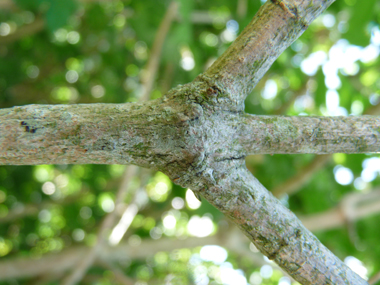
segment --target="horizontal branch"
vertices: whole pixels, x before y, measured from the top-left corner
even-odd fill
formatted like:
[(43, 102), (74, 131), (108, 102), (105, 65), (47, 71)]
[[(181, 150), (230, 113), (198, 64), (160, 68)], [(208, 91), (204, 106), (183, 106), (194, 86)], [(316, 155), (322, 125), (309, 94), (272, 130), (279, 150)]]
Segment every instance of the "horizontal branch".
[(13, 222), (15, 220), (30, 216), (34, 216), (38, 214), (41, 210), (50, 208), (58, 205), (62, 206), (70, 204), (83, 197), (86, 191), (82, 189), (79, 193), (67, 196), (63, 199), (61, 199), (54, 201), (45, 201), (41, 203), (36, 204), (32, 203), (25, 204), (19, 203), (17, 207), (13, 208), (8, 212), (6, 216), (0, 218), (0, 224)]
[(339, 153), (357, 153), (380, 152), (380, 117), (370, 116), (355, 117), (351, 116), (347, 117), (302, 117), (268, 116), (258, 116), (246, 115), (245, 121), (240, 127), (240, 141), (244, 149), (250, 154), (268, 154), (281, 153), (285, 154), (306, 153), (324, 154)]
[[(185, 248), (191, 248), (213, 244), (222, 246), (240, 255), (246, 255), (255, 265), (260, 266), (265, 264), (261, 254), (255, 254), (248, 250), (247, 239), (235, 230), (226, 232), (221, 232), (216, 235), (203, 238), (189, 237), (181, 240), (169, 238), (162, 238), (158, 240), (147, 239), (142, 241), (139, 246), (132, 246), (127, 242), (120, 243), (118, 246), (107, 246), (102, 247), (97, 256), (97, 260), (108, 262), (124, 261), (134, 259), (145, 259), (152, 256), (156, 253), (162, 251), (169, 252), (176, 249)], [(45, 274), (47, 272), (61, 273), (71, 269), (86, 255), (91, 251), (91, 248), (86, 246), (74, 246), (57, 253), (52, 253), (44, 255), (38, 259), (27, 257), (20, 257), (8, 259), (3, 257), (0, 262), (0, 280), (5, 280), (13, 278), (30, 278)]]
[(337, 207), (324, 212), (302, 217), (299, 217), (304, 225), (310, 230), (314, 231), (323, 229), (326, 230), (338, 227), (344, 225), (348, 222), (352, 222), (357, 220), (380, 212), (380, 189), (365, 193), (352, 193), (345, 196), (341, 201)]
[(309, 24), (329, 6), (334, 0), (268, 0), (260, 9), (247, 27), (243, 30), (239, 36), (223, 55), (217, 59), (214, 63), (199, 79), (205, 80), (211, 82), (235, 103), (239, 109), (243, 109), (243, 104), (244, 100), (279, 55), (305, 31)]
[[(276, 197), (280, 197), (281, 195), (288, 194), (293, 194), (300, 190), (300, 188), (310, 180), (314, 173), (324, 167), (328, 161), (330, 161), (332, 154), (326, 155), (319, 155), (315, 156), (313, 160), (309, 164), (305, 166), (301, 169), (293, 176), (284, 181), (271, 190), (272, 194)], [(365, 115), (374, 115), (378, 116), (380, 113), (380, 104), (369, 109), (364, 112)]]
[[(140, 166), (158, 169), (171, 162), (177, 161), (184, 162), (192, 159), (191, 149), (186, 149), (186, 144), (183, 140), (183, 136), (196, 136), (189, 131), (197, 122), (194, 117), (198, 118), (202, 111), (197, 104), (178, 104), (165, 98), (145, 103), (123, 104), (89, 104), (67, 105), (31, 105), (0, 110), (0, 164), (26, 165), (27, 164), (135, 164)], [(193, 154), (198, 156), (196, 149)]]
[[(264, 265), (264, 261), (261, 256), (248, 250), (248, 240), (239, 232), (233, 229), (226, 231), (220, 230), (216, 235), (204, 238), (189, 237), (183, 240), (174, 240), (170, 238), (164, 238), (157, 240), (143, 240), (139, 247), (130, 246), (127, 242), (123, 242), (116, 246), (106, 246), (100, 250), (98, 259), (108, 262), (120, 261), (127, 258), (132, 259), (145, 259), (159, 251), (171, 251), (178, 248), (189, 248), (211, 244), (219, 245), (224, 247), (240, 256), (245, 256), (256, 265), (260, 266)], [(5, 280), (11, 278), (16, 278), (35, 277), (50, 271), (61, 273), (69, 270), (79, 262), (81, 258), (90, 252), (92, 249), (85, 246), (77, 246), (72, 248), (68, 248), (58, 253), (53, 253), (44, 255), (39, 259), (24, 257), (18, 257), (9, 259), (5, 258), (0, 262), (0, 280)], [(348, 194), (342, 201), (338, 207), (319, 213), (308, 216), (300, 217), (302, 224), (310, 230), (315, 231), (327, 230), (333, 228), (345, 225), (347, 221), (354, 221), (372, 214), (379, 213), (380, 190), (374, 190), (370, 192), (363, 194), (362, 193)], [(348, 218), (344, 213), (348, 211), (353, 211)], [(344, 211), (343, 209), (346, 205), (353, 205)], [(342, 202), (349, 200), (351, 203)]]

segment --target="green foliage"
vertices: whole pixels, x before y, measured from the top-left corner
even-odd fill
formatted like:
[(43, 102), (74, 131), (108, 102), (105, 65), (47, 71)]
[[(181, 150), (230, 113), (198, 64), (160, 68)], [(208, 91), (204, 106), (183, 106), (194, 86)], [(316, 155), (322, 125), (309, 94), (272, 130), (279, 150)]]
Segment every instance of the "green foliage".
[(345, 36), (345, 38), (349, 40), (349, 42), (356, 45), (365, 46), (368, 44), (371, 35), (370, 30), (370, 24), (372, 21), (376, 21), (376, 17), (380, 9), (378, 1), (374, 0), (369, 0), (367, 1), (347, 1), (350, 3), (354, 3), (350, 11), (351, 15), (350, 19), (348, 22), (348, 30)]
[(76, 2), (73, 0), (67, 0), (63, 1), (57, 0), (14, 0), (18, 6), (23, 8), (27, 10), (38, 11), (43, 11), (45, 19), (48, 29), (52, 32), (56, 31), (59, 28), (67, 24), (69, 17), (75, 12), (76, 8)]
[(51, 32), (53, 32), (65, 25), (68, 21), (69, 17), (74, 13), (76, 9), (76, 5), (74, 1), (75, 0), (67, 0), (63, 1), (57, 0), (49, 0), (48, 2), (50, 5), (45, 15), (46, 22), (47, 26)]
[[(41, 17), (45, 24), (42, 31), (26, 35), (11, 43), (1, 44), (5, 35), (0, 36), (0, 108), (29, 104), (104, 103), (122, 103), (136, 101), (141, 94), (141, 77), (148, 60), (157, 29), (170, 1), (138, 0), (87, 1), (59, 0), (14, 0), (18, 8), (11, 11), (0, 10), (0, 34), (9, 26), (11, 36)], [(337, 90), (340, 111), (359, 116), (380, 102), (380, 59), (378, 55), (380, 10), (379, 1), (344, 0), (335, 2), (321, 18), (317, 19), (299, 39), (279, 57), (246, 100), (246, 112), (254, 114), (306, 115), (336, 115), (329, 106), (328, 91)], [(81, 165), (59, 166), (44, 165), (40, 166), (0, 166), (0, 220), (30, 206), (35, 207), (33, 213), (0, 224), (0, 257), (4, 260), (14, 257), (39, 257), (47, 253), (59, 252), (75, 245), (94, 245), (98, 228), (107, 213), (112, 210), (113, 203), (125, 166)], [(237, 1), (218, 0), (204, 1), (189, 1), (181, 0), (179, 14), (166, 37), (152, 98), (158, 98), (170, 88), (191, 81), (225, 51), (233, 39), (244, 27), (261, 6), (261, 1), (248, 1), (243, 13), (238, 11)], [(141, 189), (147, 202), (134, 219), (124, 238), (124, 242), (137, 245), (143, 240), (168, 238), (185, 240), (191, 236), (188, 226), (193, 218), (212, 220), (214, 232), (231, 230), (222, 214), (204, 200), (199, 207), (189, 207), (187, 190), (175, 185), (161, 173), (140, 173), (132, 181), (131, 190)], [(281, 274), (277, 269), (268, 279), (260, 276), (260, 266), (232, 251), (225, 262), (218, 264), (200, 258), (200, 248), (155, 253), (144, 260), (124, 260), (117, 264), (125, 274), (135, 280), (152, 284), (163, 284), (171, 280), (172, 284), (204, 284), (200, 280), (207, 277), (210, 284), (221, 284), (221, 270), (240, 268), (250, 284), (278, 284)], [(364, 161), (377, 155), (348, 155), (338, 154), (306, 183), (298, 193), (280, 200), (298, 215), (310, 215), (336, 207), (346, 194), (368, 192), (380, 185), (379, 173), (372, 179), (363, 180)], [(342, 259), (351, 255), (363, 261), (371, 274), (380, 269), (378, 213), (337, 229), (317, 232), (320, 240)], [(314, 155), (282, 155), (266, 156), (258, 155), (247, 158), (247, 166), (268, 189), (272, 189), (307, 167), (313, 159)], [(339, 61), (338, 67), (326, 63), (334, 63), (340, 53), (356, 46), (366, 47), (365, 55), (375, 54), (369, 59), (346, 60), (349, 64)], [(114, 284), (113, 273), (97, 264), (89, 270), (89, 276), (96, 276), (99, 284)], [(352, 172), (353, 178), (347, 185), (338, 184), (334, 175), (337, 167), (346, 167)], [(307, 60), (318, 52), (323, 58), (313, 72), (306, 72), (314, 63)], [(333, 88), (326, 81), (335, 67), (339, 84)], [(165, 219), (169, 216), (168, 221), (175, 222), (174, 228), (165, 227)], [(133, 196), (127, 194), (126, 205), (133, 202)], [(31, 284), (28, 279), (11, 284)], [(331, 53), (340, 43), (339, 53)], [(184, 64), (190, 59), (194, 66)]]

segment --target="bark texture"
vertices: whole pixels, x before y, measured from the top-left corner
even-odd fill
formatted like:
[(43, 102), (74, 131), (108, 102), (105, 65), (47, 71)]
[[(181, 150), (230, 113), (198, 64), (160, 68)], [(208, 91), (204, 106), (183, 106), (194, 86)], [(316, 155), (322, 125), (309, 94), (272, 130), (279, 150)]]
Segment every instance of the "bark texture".
[(261, 252), (276, 263), (296, 280), (302, 284), (366, 284), (368, 283), (352, 271), (323, 245), (319, 241), (310, 231), (306, 229), (293, 213), (286, 208), (253, 177), (246, 168), (243, 160), (229, 160), (214, 165), (213, 177), (216, 182), (208, 184), (207, 190), (201, 191), (205, 198), (210, 201), (220, 210), (232, 219), (249, 238)]
[(244, 100), (279, 55), (305, 31), (310, 23), (331, 4), (336, 0), (269, 0), (263, 5), (250, 23), (242, 32), (230, 47), (226, 51), (204, 74), (202, 78), (214, 85), (228, 95), (231, 100), (232, 105), (238, 110), (243, 110)]
[(281, 153), (285, 154), (308, 153), (322, 154), (341, 153), (359, 153), (380, 152), (380, 118), (372, 116), (355, 117), (351, 116), (347, 117), (296, 117), (274, 116), (255, 116), (247, 115), (244, 124), (242, 124), (240, 137), (241, 143), (249, 154), (266, 154)]
[(62, 164), (73, 163), (132, 164), (164, 171), (175, 183), (196, 191), (234, 221), (251, 240), (261, 252), (273, 260), (301, 284), (367, 284), (318, 241), (301, 223), (297, 218), (265, 189), (245, 168), (244, 159), (248, 153), (328, 153), (340, 151), (355, 152), (379, 151), (379, 120), (373, 117), (356, 119), (346, 118), (316, 118), (258, 117), (243, 115), (244, 99), (277, 57), (305, 30), (309, 23), (331, 4), (334, 0), (296, 0), (288, 1), (272, 0), (264, 4), (252, 21), (225, 53), (202, 75), (198, 76), (193, 82), (173, 89), (164, 98), (142, 104), (100, 104), (64, 106), (36, 105), (0, 110), (0, 164), (39, 164), (51, 163)]

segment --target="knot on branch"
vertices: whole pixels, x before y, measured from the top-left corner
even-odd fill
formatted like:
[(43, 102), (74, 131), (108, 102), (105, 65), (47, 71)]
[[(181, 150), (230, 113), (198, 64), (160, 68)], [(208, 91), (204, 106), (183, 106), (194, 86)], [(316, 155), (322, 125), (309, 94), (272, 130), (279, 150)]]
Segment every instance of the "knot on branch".
[(189, 115), (187, 120), (177, 125), (176, 129), (182, 129), (183, 137), (178, 137), (178, 145), (181, 150), (181, 156), (177, 155), (177, 159), (164, 165), (163, 170), (175, 183), (193, 190), (198, 191), (216, 184), (215, 175), (219, 162), (228, 160), (239, 159), (244, 159), (245, 155), (245, 151), (241, 148), (238, 138), (237, 129), (238, 122), (242, 112), (236, 112), (236, 105), (230, 103), (231, 102), (216, 85), (204, 80), (199, 80), (199, 76), (194, 82), (185, 85), (179, 86), (168, 93), (168, 95), (162, 100), (167, 102), (171, 105), (173, 109), (185, 109)]
[(289, 13), (292, 18), (294, 18), (298, 19), (299, 17), (298, 9), (294, 2), (292, 0), (288, 1), (280, 0), (271, 0), (274, 4), (279, 5), (285, 12)]

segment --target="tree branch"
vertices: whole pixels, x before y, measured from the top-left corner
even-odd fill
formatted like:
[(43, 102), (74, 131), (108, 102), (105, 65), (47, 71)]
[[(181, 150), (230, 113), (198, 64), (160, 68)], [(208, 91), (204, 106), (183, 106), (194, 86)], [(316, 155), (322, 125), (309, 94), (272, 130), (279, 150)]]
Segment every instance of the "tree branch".
[(213, 173), (213, 180), (206, 185), (207, 191), (200, 191), (206, 199), (231, 219), (250, 239), (260, 251), (270, 259), (275, 261), (280, 267), (301, 284), (311, 284), (315, 285), (322, 284), (368, 284), (352, 271), (323, 245), (312, 233), (307, 230), (291, 211), (286, 208), (259, 183), (246, 168), (243, 160), (229, 160), (212, 165)]
[(345, 196), (341, 201), (338, 206), (334, 208), (321, 213), (314, 214), (309, 216), (301, 216), (300, 218), (305, 227), (312, 231), (319, 230), (326, 230), (344, 225), (347, 221), (352, 222), (375, 213), (379, 213), (380, 209), (380, 188), (367, 193), (351, 193)]
[[(139, 247), (130, 246), (127, 242), (123, 242), (116, 246), (111, 246), (105, 245), (100, 251), (96, 259), (105, 262), (110, 263), (128, 258), (133, 259), (144, 259), (158, 251), (171, 251), (178, 248), (192, 247), (201, 246), (209, 244), (216, 244), (224, 247), (242, 256), (247, 256), (256, 266), (261, 266), (265, 264), (260, 255), (252, 253), (248, 249), (246, 238), (234, 229), (228, 229), (228, 231), (219, 230), (216, 235), (205, 238), (201, 238), (189, 237), (184, 240), (174, 240), (170, 238), (164, 238), (157, 240), (143, 240)], [(79, 261), (92, 250), (85, 246), (76, 246), (57, 253), (46, 254), (39, 259), (20, 257), (0, 261), (0, 280), (4, 280), (12, 278), (36, 277), (49, 271), (59, 275), (75, 266)], [(347, 217), (343, 214), (347, 211), (342, 210), (343, 205), (348, 205), (342, 202), (336, 208), (312, 215), (308, 216), (300, 217), (302, 224), (310, 230), (314, 231), (326, 230), (344, 225), (348, 219), (357, 220), (380, 211), (379, 202), (380, 190), (375, 190), (364, 194), (348, 194), (343, 200), (352, 200), (348, 204), (353, 206), (346, 210), (353, 210), (353, 215)]]
[[(216, 235), (203, 238), (189, 237), (183, 240), (168, 238), (162, 238), (158, 240), (147, 239), (142, 241), (139, 246), (132, 246), (125, 242), (120, 243), (118, 246), (112, 246), (106, 245), (98, 252), (97, 260), (107, 262), (113, 262), (134, 259), (144, 259), (158, 252), (163, 251), (169, 252), (176, 249), (185, 248), (192, 248), (212, 244), (216, 244), (224, 246), (233, 251), (248, 254), (250, 259), (259, 266), (264, 264), (261, 254), (254, 254), (250, 252), (245, 244), (246, 239), (239, 233), (233, 230), (226, 233), (222, 232)], [(5, 280), (13, 278), (22, 279), (20, 278), (35, 277), (50, 272), (57, 274), (64, 272), (74, 267), (86, 255), (91, 251), (91, 248), (84, 246), (74, 246), (57, 253), (52, 253), (44, 255), (39, 259), (24, 257), (13, 258), (8, 260), (3, 258), (0, 262), (0, 280)]]
[(0, 163), (17, 165), (34, 164), (134, 164), (156, 169), (175, 161), (190, 161), (192, 156), (191, 151), (184, 149), (183, 137), (187, 131), (189, 136), (195, 136), (188, 130), (198, 121), (193, 119), (199, 117), (201, 110), (200, 106), (192, 103), (190, 105), (174, 104), (173, 100), (169, 102), (167, 98), (163, 98), (143, 104), (91, 104), (69, 105), (31, 105), (0, 110)]
[(240, 140), (243, 147), (249, 154), (298, 153), (314, 153), (318, 154), (341, 153), (357, 153), (380, 152), (380, 118), (372, 116), (352, 117), (295, 117), (273, 116), (258, 116), (246, 115), (245, 124), (241, 124), (240, 136)]
[[(105, 244), (108, 239), (105, 233), (113, 227), (116, 221), (116, 212), (124, 202), (132, 178), (137, 172), (137, 168), (134, 166), (128, 166), (123, 175), (123, 179), (116, 196), (114, 210), (106, 216), (101, 225), (97, 235), (97, 243), (92, 249), (81, 261), (74, 269), (73, 272), (64, 279), (62, 283), (66, 285), (70, 285), (75, 284), (81, 280), (87, 271), (87, 270), (94, 262), (98, 253)], [(178, 6), (177, 2), (173, 1), (169, 6), (157, 32), (147, 66), (147, 68), (142, 76), (143, 93), (139, 101), (148, 101), (149, 97), (157, 71), (158, 70), (160, 57), (163, 44), (172, 22), (177, 14)], [(131, 209), (134, 205), (136, 209), (133, 217), (136, 215), (138, 207), (134, 203), (128, 207)], [(119, 236), (121, 238), (129, 226), (129, 224), (125, 229), (123, 234)], [(133, 218), (129, 221), (132, 222)]]
[(54, 201), (48, 201), (36, 204), (31, 203), (23, 205), (19, 206), (21, 207), (12, 208), (5, 217), (0, 217), (0, 224), (4, 223), (8, 223), (11, 222), (16, 219), (20, 219), (29, 216), (37, 215), (42, 209), (47, 209), (45, 208), (53, 207), (56, 205), (67, 205), (72, 203), (77, 200), (83, 196), (85, 191), (83, 190), (79, 192), (79, 193), (71, 195), (68, 196), (63, 199), (58, 200), (53, 202)]
[(40, 18), (36, 18), (32, 23), (22, 26), (16, 30), (16, 32), (3, 37), (0, 37), (0, 46), (8, 44), (21, 39), (25, 37), (30, 36), (39, 32), (43, 30), (45, 24), (43, 19)]
[[(262, 153), (295, 153), (308, 152), (317, 153), (378, 151), (379, 119), (370, 117), (357, 119), (345, 118), (299, 118), (241, 116), (245, 97), (281, 52), (301, 34), (312, 20), (331, 4), (333, 0), (291, 0), (286, 1), (272, 0), (264, 4), (251, 23), (222, 57), (192, 83), (175, 89), (162, 99), (143, 104), (114, 105), (30, 106), (0, 110), (0, 163), (15, 164), (66, 163), (130, 163), (163, 170), (177, 183), (198, 192), (234, 221), (265, 255), (274, 260), (295, 279), (304, 284), (366, 284), (326, 248), (284, 207), (248, 172), (244, 165), (245, 152)], [(327, 131), (337, 131), (338, 135), (328, 133)], [(301, 151), (297, 146), (302, 142)], [(371, 129), (363, 130), (368, 125)]]
[(99, 228), (97, 235), (97, 239), (96, 243), (86, 255), (82, 256), (81, 260), (70, 274), (63, 279), (62, 284), (65, 285), (70, 285), (75, 284), (81, 280), (86, 273), (89, 267), (91, 267), (95, 260), (102, 247), (106, 245), (108, 231), (113, 227), (116, 221), (117, 215), (117, 210), (124, 201), (127, 194), (129, 187), (131, 179), (136, 175), (137, 171), (137, 166), (128, 166), (125, 171), (122, 182), (117, 193), (115, 201), (115, 206), (114, 210), (110, 213), (106, 215)]
[(378, 283), (380, 280), (380, 272), (377, 273), (370, 278), (368, 282), (370, 285), (374, 285)]
[(147, 65), (146, 69), (143, 72), (141, 80), (143, 87), (143, 92), (141, 96), (141, 101), (148, 101), (159, 66), (161, 52), (165, 39), (173, 21), (177, 15), (178, 5), (177, 1), (173, 1), (169, 6), (164, 17), (161, 22), (156, 34)]
[(260, 9), (249, 24), (222, 56), (218, 58), (210, 68), (202, 75), (197, 79), (206, 81), (215, 86), (227, 97), (231, 100), (232, 104), (239, 110), (244, 110), (244, 100), (279, 55), (305, 31), (309, 24), (329, 6), (335, 0), (268, 0)]
[[(274, 196), (279, 197), (284, 194), (293, 194), (297, 192), (305, 183), (307, 183), (314, 173), (319, 170), (323, 168), (323, 167), (330, 159), (332, 155), (319, 155), (314, 157), (312, 161), (293, 176), (286, 180), (276, 187), (271, 191)], [(380, 104), (365, 111), (364, 114), (369, 115), (378, 115), (380, 112)]]
[(319, 155), (315, 156), (313, 160), (307, 165), (301, 169), (293, 176), (283, 182), (279, 185), (273, 188), (271, 192), (276, 197), (280, 197), (285, 194), (293, 194), (299, 190), (304, 184), (308, 182), (315, 172), (324, 167), (327, 162), (331, 159), (331, 155), (329, 154), (327, 155)]

